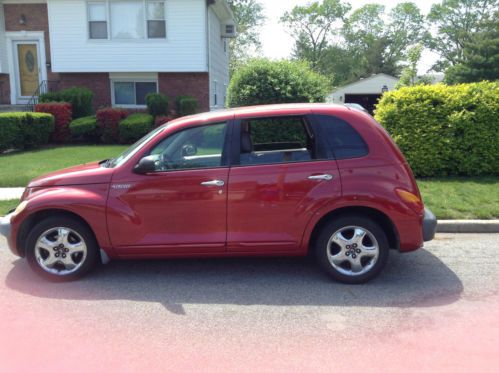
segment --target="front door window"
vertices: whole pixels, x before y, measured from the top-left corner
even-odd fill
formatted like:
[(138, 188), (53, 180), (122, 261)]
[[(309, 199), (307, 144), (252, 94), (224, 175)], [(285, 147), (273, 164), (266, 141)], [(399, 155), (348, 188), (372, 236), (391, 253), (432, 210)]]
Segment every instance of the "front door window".
[(31, 96), (36, 92), (40, 82), (37, 43), (23, 43), (21, 44), (17, 44), (18, 66), (19, 76), (19, 88), (20, 96), (24, 97)]

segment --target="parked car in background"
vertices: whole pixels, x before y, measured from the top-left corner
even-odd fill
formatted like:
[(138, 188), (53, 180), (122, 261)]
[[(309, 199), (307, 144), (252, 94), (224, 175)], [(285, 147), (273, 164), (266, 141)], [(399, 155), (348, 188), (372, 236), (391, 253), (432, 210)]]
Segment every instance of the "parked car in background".
[(424, 206), (410, 167), (387, 133), (371, 116), (344, 106), (313, 104), (296, 104), (244, 108), (203, 114), (178, 119), (159, 127), (114, 159), (77, 166), (36, 178), (28, 184), (18, 208), (0, 221), (0, 229), (13, 253), (26, 258), (33, 269), (45, 278), (58, 281), (76, 279), (90, 270), (100, 261), (106, 262), (110, 259), (243, 256), (302, 256), (313, 253), (324, 270), (336, 280), (347, 283), (362, 283), (375, 277), (386, 264), (390, 249), (408, 253), (421, 247), (424, 241), (433, 239), (437, 220)]

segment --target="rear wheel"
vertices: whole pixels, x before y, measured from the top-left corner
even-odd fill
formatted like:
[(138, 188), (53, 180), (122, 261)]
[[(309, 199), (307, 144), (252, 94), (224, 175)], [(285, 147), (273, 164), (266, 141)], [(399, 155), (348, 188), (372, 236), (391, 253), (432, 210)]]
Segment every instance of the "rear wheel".
[(359, 216), (344, 216), (333, 220), (326, 225), (319, 234), (315, 247), (315, 253), (322, 268), (334, 279), (340, 282), (351, 284), (365, 283), (378, 275), (387, 263), (389, 247), (386, 235), (380, 226), (370, 219)]
[(92, 269), (97, 263), (98, 246), (93, 234), (90, 229), (79, 221), (70, 217), (56, 216), (45, 219), (36, 225), (30, 232), (27, 238), (26, 245), (26, 257), (31, 268), (42, 277), (52, 281), (69, 281), (77, 279)]

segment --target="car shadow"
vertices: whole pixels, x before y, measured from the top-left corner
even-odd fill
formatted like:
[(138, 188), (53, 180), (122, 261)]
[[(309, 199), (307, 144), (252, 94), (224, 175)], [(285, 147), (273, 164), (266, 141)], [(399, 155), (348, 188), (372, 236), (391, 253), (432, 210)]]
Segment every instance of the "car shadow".
[(320, 306), (413, 307), (432, 307), (452, 303), (458, 300), (464, 288), (456, 274), (427, 249), (408, 254), (391, 253), (390, 260), (382, 274), (372, 282), (362, 285), (347, 285), (336, 283), (323, 274), (310, 258), (256, 258), (144, 261), (115, 261), (78, 281), (69, 283), (52, 283), (40, 280), (30, 269), (25, 260), (16, 260), (6, 279), (6, 284), (10, 289), (26, 294), (42, 298), (84, 300), (104, 300), (123, 299), (135, 301), (158, 302), (171, 312), (184, 315), (184, 304), (274, 305), (279, 306), (309, 305)]

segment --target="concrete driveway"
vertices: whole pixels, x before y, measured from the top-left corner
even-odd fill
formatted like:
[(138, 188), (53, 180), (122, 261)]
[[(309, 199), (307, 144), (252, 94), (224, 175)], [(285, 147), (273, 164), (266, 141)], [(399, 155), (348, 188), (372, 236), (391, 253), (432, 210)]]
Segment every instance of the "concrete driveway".
[(441, 234), (423, 250), (410, 254), (393, 253), (385, 271), (375, 282), (360, 286), (348, 286), (331, 282), (309, 259), (247, 259), (114, 262), (78, 282), (54, 285), (41, 280), (30, 271), (26, 262), (8, 253), (4, 239), (0, 240), (0, 363), (8, 372), (109, 371), (131, 372), (156, 371), (335, 371), (339, 370), (396, 371), (496, 371), (499, 362), (499, 235)]

